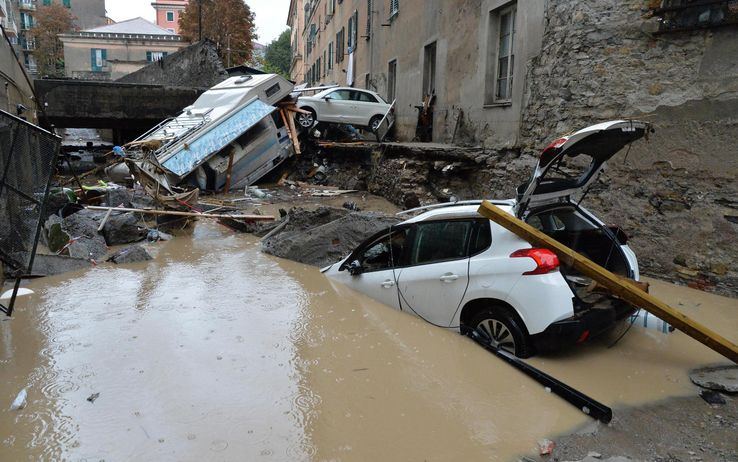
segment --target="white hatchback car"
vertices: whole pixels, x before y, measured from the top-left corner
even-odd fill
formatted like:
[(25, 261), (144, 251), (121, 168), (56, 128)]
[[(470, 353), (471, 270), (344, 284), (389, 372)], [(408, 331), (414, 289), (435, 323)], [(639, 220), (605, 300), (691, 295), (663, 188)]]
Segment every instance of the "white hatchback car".
[[(394, 308), (412, 313), (439, 327), (480, 332), (496, 347), (506, 349), (520, 357), (582, 342), (607, 330), (635, 312), (634, 307), (613, 296), (596, 290), (592, 280), (561, 264), (555, 254), (546, 249), (532, 248), (531, 244), (477, 213), (479, 201), (467, 201), (413, 209), (422, 213), (369, 238), (344, 259), (322, 270), (326, 275)], [(595, 125), (556, 140), (544, 150), (529, 182), (518, 188), (518, 198), (493, 203), (617, 274), (638, 280), (639, 272), (635, 253), (626, 245), (627, 237), (618, 227), (608, 226), (572, 199), (572, 194), (582, 195), (598, 179), (606, 161), (628, 144), (643, 137), (652, 128), (643, 122), (621, 120)]]
[(372, 131), (376, 131), (385, 115), (389, 118), (393, 118), (393, 112), (391, 104), (387, 103), (380, 95), (372, 91), (347, 87), (336, 87), (324, 90), (313, 96), (299, 96), (297, 103), (299, 108), (308, 111), (307, 115), (300, 112), (297, 116), (297, 123), (304, 128), (311, 128), (316, 121), (333, 123), (348, 124), (370, 128)]

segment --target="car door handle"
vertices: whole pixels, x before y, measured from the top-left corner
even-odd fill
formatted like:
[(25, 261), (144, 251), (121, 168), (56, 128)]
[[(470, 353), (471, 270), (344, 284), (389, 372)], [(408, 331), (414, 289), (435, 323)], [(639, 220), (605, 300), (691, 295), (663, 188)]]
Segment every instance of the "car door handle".
[(455, 274), (447, 273), (440, 277), (440, 281), (447, 283), (451, 283), (459, 278), (459, 276)]
[(391, 280), (385, 280), (385, 281), (381, 283), (381, 286), (385, 288), (389, 288), (395, 285), (395, 282)]

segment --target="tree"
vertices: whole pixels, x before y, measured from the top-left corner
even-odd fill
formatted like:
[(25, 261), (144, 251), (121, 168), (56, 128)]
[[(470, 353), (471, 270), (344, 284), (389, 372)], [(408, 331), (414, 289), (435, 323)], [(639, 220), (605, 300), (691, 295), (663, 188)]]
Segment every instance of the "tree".
[(269, 43), (266, 49), (264, 59), (264, 72), (277, 73), (289, 78), (290, 67), (291, 63), (291, 37), (290, 28), (282, 32), (278, 38)]
[(247, 62), (252, 59), (252, 41), (257, 39), (254, 28), (255, 16), (248, 6), (241, 0), (191, 0), (180, 17), (180, 32), (183, 37), (193, 42), (200, 38), (199, 21), (200, 5), (202, 9), (202, 39), (209, 39), (215, 42), (220, 57), (229, 65), (234, 65)]
[(37, 21), (28, 34), (35, 42), (35, 49), (33, 55), (36, 62), (39, 75), (58, 77), (64, 75), (64, 55), (63, 44), (57, 35), (75, 30), (74, 19), (69, 9), (56, 2), (47, 6), (39, 6), (35, 17)]

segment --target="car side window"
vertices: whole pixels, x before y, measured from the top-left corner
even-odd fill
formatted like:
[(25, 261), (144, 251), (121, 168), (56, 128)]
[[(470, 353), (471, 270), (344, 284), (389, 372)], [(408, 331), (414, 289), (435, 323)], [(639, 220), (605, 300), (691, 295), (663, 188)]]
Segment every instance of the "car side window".
[(327, 95), (330, 96), (332, 99), (337, 100), (349, 100), (352, 98), (350, 97), (351, 91), (349, 90), (337, 90)]
[(405, 245), (407, 241), (408, 228), (394, 231), (380, 238), (366, 248), (361, 254), (358, 259), (362, 266), (364, 272), (376, 271), (388, 269), (392, 268), (392, 261), (398, 262), (402, 260), (405, 249)]
[(352, 99), (363, 102), (368, 102), (377, 103), (377, 99), (372, 95), (371, 94), (359, 91), (355, 91), (354, 93), (354, 97)]
[(417, 224), (409, 265), (419, 265), (464, 258), (468, 257), (468, 246), (474, 221), (442, 221)]

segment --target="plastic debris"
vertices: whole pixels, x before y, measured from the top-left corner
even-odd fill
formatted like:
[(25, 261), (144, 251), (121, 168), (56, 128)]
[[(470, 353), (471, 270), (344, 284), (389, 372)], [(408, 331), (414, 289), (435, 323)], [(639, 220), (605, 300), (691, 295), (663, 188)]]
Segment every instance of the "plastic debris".
[(86, 400), (91, 403), (95, 403), (94, 402), (100, 395), (99, 391), (95, 393), (91, 394)]
[[(0, 295), (0, 301), (10, 300), (12, 296), (13, 291), (12, 289), (6, 291)], [(34, 292), (30, 289), (23, 288), (19, 288), (17, 294), (18, 297), (33, 294)]]
[(545, 438), (538, 441), (539, 451), (540, 455), (548, 455), (552, 453), (556, 445), (554, 441)]
[(27, 392), (25, 388), (18, 393), (15, 399), (10, 406), (10, 410), (13, 411), (22, 409), (26, 406), (27, 402)]

